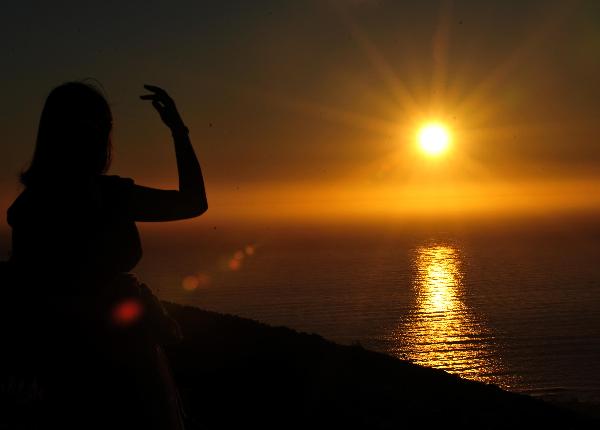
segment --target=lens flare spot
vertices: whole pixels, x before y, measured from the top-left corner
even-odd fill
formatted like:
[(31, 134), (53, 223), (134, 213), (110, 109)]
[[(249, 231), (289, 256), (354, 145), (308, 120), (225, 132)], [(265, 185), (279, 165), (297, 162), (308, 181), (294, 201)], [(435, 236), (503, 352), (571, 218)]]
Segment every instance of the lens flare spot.
[(182, 286), (184, 290), (189, 291), (194, 291), (198, 289), (203, 289), (208, 287), (211, 282), (211, 278), (209, 274), (203, 273), (199, 273), (194, 275), (190, 275), (183, 278), (182, 282)]
[(241, 259), (231, 258), (228, 264), (229, 269), (232, 271), (238, 271), (241, 267)]
[(187, 291), (192, 291), (196, 290), (199, 286), (199, 280), (197, 276), (193, 275), (190, 275), (185, 277), (182, 281), (182, 287)]
[(130, 325), (136, 321), (140, 318), (143, 312), (143, 308), (141, 304), (137, 299), (132, 298), (130, 299), (126, 299), (116, 304), (117, 305), (113, 308), (112, 317), (115, 324), (123, 326)]

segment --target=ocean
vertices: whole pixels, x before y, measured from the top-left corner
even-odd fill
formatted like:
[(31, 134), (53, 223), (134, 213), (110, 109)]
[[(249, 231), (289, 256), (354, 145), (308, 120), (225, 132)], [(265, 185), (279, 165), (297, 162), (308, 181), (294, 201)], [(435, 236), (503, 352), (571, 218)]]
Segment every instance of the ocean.
[[(566, 220), (504, 224), (419, 225), (399, 223), (319, 226), (307, 224), (238, 226), (234, 223), (214, 225), (204, 222), (158, 225), (140, 224), (145, 255), (136, 269), (137, 275), (163, 299), (317, 334), (341, 344), (356, 344), (425, 366), (438, 368), (474, 380), (496, 384), (506, 389), (549, 399), (600, 403), (600, 223)], [(2, 252), (7, 254), (8, 238), (2, 237)]]
[(266, 226), (251, 228), (206, 226), (171, 232), (142, 227), (145, 256), (136, 273), (164, 299), (309, 332), (343, 344), (354, 344), (482, 382), (492, 383), (513, 391), (560, 400), (600, 402), (600, 235), (597, 228), (588, 228), (575, 222), (532, 224), (528, 226), (471, 226), (452, 229), (402, 226)]

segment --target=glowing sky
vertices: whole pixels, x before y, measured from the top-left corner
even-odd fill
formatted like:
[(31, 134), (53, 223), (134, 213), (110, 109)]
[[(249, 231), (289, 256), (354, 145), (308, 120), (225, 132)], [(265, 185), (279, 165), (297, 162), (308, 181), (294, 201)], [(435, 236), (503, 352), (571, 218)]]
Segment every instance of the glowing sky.
[[(3, 212), (18, 191), (15, 177), (30, 157), (43, 101), (50, 88), (68, 80), (94, 77), (102, 83), (114, 110), (116, 158), (113, 173), (132, 177), (139, 183), (164, 187), (176, 185), (174, 158), (167, 133), (150, 107), (138, 100), (144, 82), (165, 86), (178, 102), (205, 171), (210, 205), (209, 217), (352, 217), (443, 212), (591, 209), (600, 208), (600, 54), (600, 3), (596, 1), (350, 1), (244, 1), (12, 2), (4, 4), (0, 18), (2, 61), (0, 208)], [(418, 153), (414, 137), (420, 124), (431, 120), (442, 121), (452, 129), (452, 151), (446, 156), (430, 160)]]

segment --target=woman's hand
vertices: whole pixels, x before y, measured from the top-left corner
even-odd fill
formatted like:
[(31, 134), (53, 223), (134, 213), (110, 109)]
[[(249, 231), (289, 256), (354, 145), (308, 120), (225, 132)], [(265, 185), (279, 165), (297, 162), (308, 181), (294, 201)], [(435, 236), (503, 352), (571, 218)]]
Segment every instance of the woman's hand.
[(154, 107), (158, 112), (163, 122), (170, 128), (172, 132), (184, 131), (187, 132), (187, 130), (173, 100), (166, 91), (159, 87), (151, 85), (144, 85), (144, 88), (154, 93), (140, 96), (141, 100), (151, 100)]

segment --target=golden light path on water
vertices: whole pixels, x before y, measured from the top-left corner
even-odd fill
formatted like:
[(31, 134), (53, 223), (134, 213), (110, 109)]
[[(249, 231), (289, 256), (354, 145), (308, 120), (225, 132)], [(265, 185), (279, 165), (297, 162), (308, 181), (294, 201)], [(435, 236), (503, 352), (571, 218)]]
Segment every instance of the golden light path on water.
[(414, 260), (414, 286), (416, 302), (407, 319), (398, 328), (392, 336), (396, 344), (395, 353), (417, 364), (442, 369), (470, 379), (507, 386), (499, 377), (503, 373), (491, 342), (493, 338), (491, 332), (467, 305), (464, 300), (465, 291), (460, 253), (455, 247), (435, 245), (416, 248)]

